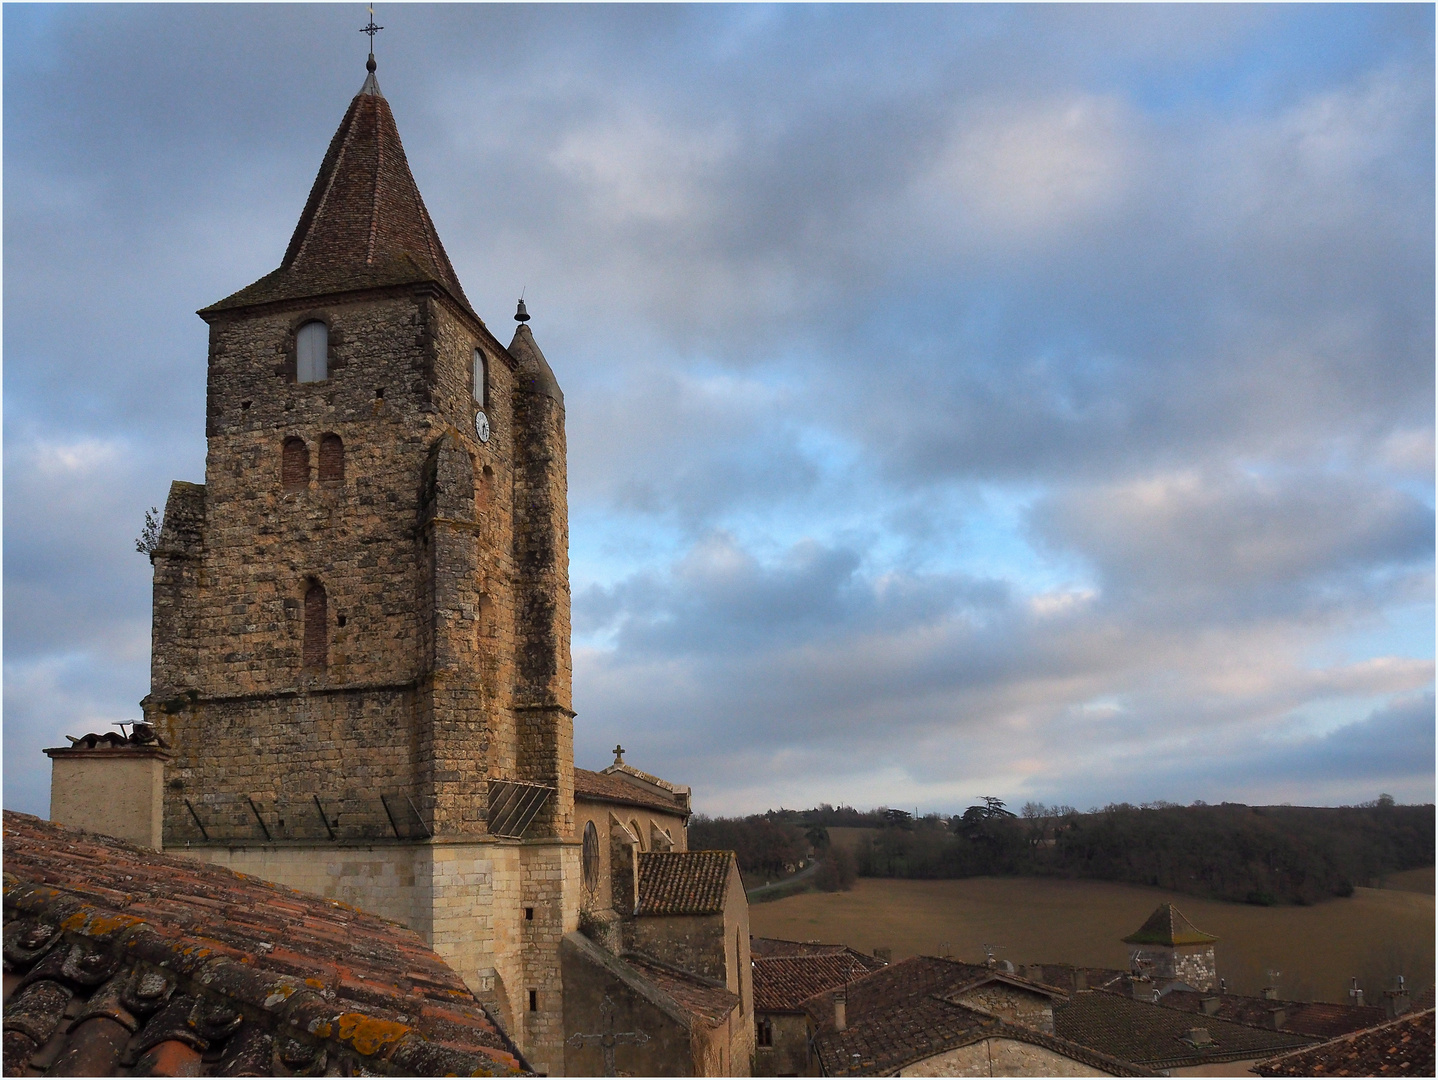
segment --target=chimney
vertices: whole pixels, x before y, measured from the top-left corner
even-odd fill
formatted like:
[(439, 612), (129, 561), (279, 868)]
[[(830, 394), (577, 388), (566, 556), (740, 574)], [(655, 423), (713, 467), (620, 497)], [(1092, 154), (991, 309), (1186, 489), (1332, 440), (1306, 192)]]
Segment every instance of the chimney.
[(1206, 1028), (1196, 1027), (1189, 1030), (1182, 1040), (1190, 1043), (1195, 1047), (1205, 1047), (1211, 1045), (1212, 1041), (1210, 1034)]
[(882, 961), (887, 964), (891, 962), (892, 954), (892, 949), (888, 947), (874, 947), (873, 952), (874, 957)]
[(1389, 1019), (1395, 1019), (1409, 1012), (1411, 1007), (1411, 1002), (1407, 994), (1404, 976), (1400, 975), (1397, 980), (1397, 988), (1385, 992), (1385, 1013)]
[(1355, 1006), (1360, 1007), (1364, 1006), (1364, 992), (1358, 986), (1356, 976), (1351, 981), (1351, 987), (1349, 991), (1350, 1003)]
[(846, 1030), (846, 993), (841, 991), (834, 994), (834, 1019), (836, 1031), (841, 1032)]
[(1217, 1014), (1220, 1003), (1220, 998), (1213, 996), (1201, 998), (1200, 1003), (1202, 1014), (1211, 1016)]
[(1074, 968), (1074, 984), (1075, 992), (1088, 991), (1088, 979), (1086, 969)]
[(1286, 1009), (1282, 1006), (1268, 1010), (1267, 1025), (1271, 1030), (1278, 1031), (1282, 1030), (1286, 1021)]
[(68, 736), (71, 746), (43, 750), (52, 762), (50, 818), (54, 823), (114, 837), (157, 850), (162, 846), (164, 765), (172, 756), (149, 724), (136, 722), (129, 733), (88, 734), (78, 739)]
[(1261, 989), (1261, 995), (1264, 1000), (1277, 1000), (1278, 996), (1278, 989), (1274, 986), (1266, 986)]

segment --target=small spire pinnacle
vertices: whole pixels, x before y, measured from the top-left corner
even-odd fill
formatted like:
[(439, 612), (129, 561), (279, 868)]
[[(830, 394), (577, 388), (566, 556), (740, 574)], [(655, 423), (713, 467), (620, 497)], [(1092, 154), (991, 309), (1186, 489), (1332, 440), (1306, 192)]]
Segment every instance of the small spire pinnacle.
[(521, 324), (529, 321), (530, 317), (527, 312), (523, 298), (519, 298), (517, 309), (514, 319)]

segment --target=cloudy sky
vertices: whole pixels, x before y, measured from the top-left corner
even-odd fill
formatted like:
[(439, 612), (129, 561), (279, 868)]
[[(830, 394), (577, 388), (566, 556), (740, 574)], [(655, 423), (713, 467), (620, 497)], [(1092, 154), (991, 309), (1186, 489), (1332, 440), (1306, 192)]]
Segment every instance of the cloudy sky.
[[(433, 217), (474, 306), (504, 338), (521, 287), (568, 404), (577, 758), (595, 768), (618, 739), (638, 766), (693, 785), (697, 808), (716, 814), (828, 802), (960, 810), (982, 794), (1085, 806), (1119, 800), (1339, 803), (1434, 798), (1434, 17), (1432, 7), (384, 7), (378, 73)], [(206, 328), (193, 312), (277, 266), (332, 131), (364, 77), (363, 7), (4, 7), (4, 805), (46, 813), (49, 744), (135, 716), (148, 687), (149, 567), (133, 539), (174, 478), (202, 481)]]

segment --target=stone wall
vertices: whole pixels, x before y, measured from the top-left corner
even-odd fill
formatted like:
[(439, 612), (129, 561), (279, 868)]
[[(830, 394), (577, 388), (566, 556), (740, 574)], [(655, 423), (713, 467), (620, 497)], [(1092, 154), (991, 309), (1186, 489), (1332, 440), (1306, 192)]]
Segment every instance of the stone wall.
[[(173, 485), (155, 557), (151, 687), (143, 709), (175, 752), (164, 790), (165, 845), (397, 919), (423, 934), (496, 1014), (538, 1070), (563, 1070), (562, 996), (557, 942), (578, 925), (579, 853), (574, 833), (566, 463), (563, 403), (525, 388), (511, 353), (436, 287), (421, 284), (330, 299), (210, 313), (206, 483)], [(491, 837), (487, 828), (490, 780), (540, 784), (553, 790), (521, 840)], [(315, 384), (295, 382), (295, 339), (300, 326), (317, 318), (329, 328), (328, 378)], [(475, 434), (474, 348), (488, 356), (488, 443)]]
[(118, 748), (102, 749), (60, 748), (47, 751), (52, 760), (50, 820), (56, 823), (115, 837), (152, 849), (161, 847), (164, 752), (157, 749)]
[(905, 1066), (896, 1075), (910, 1077), (1023, 1077), (1095, 1076), (1112, 1075), (1042, 1047), (1010, 1039), (990, 1038)]
[(1169, 947), (1147, 946), (1135, 953), (1140, 962), (1149, 966), (1148, 976), (1159, 982), (1180, 981), (1199, 991), (1216, 990), (1219, 985), (1216, 970), (1215, 950), (1212, 944)]
[(1008, 1021), (1048, 1033), (1054, 1034), (1054, 1022), (1052, 1000), (1044, 995), (1028, 991), (1002, 983), (988, 983), (960, 994), (956, 1000), (965, 1005), (973, 1007)]
[[(811, 1075), (812, 1069), (809, 1052), (809, 1019), (803, 1014), (774, 1013), (764, 1015), (770, 1024), (771, 1046), (760, 1046), (756, 1038), (753, 1074), (757, 1076), (792, 1076)], [(756, 1013), (756, 1025), (762, 1020)]]
[[(172, 492), (156, 562), (152, 690), (145, 709), (177, 750), (166, 817), (167, 836), (194, 840), (193, 820), (182, 798), (229, 793), (267, 800), (318, 794), (327, 805), (395, 790), (411, 798), (430, 832), (445, 835), (483, 833), (487, 776), (515, 777), (520, 768), (513, 695), (517, 628), (514, 514), (515, 459), (528, 434), (516, 427), (514, 373), (506, 352), (469, 318), (423, 289), (315, 307), (291, 305), (212, 317), (207, 425), (209, 448), (203, 493), (188, 485)], [(296, 384), (287, 363), (299, 325), (317, 317), (330, 326), (330, 377), (321, 383)], [(302, 664), (305, 594), (317, 582), (328, 598), (324, 666)], [(476, 345), (489, 351), (491, 440), (482, 445), (474, 432), (470, 357)], [(302, 439), (311, 456), (310, 480), (299, 488), (285, 486), (280, 466), (285, 440)], [(321, 481), (315, 467), (323, 435), (344, 442), (343, 479)], [(543, 448), (562, 473), (564, 449)], [(562, 791), (550, 813), (566, 813)]]

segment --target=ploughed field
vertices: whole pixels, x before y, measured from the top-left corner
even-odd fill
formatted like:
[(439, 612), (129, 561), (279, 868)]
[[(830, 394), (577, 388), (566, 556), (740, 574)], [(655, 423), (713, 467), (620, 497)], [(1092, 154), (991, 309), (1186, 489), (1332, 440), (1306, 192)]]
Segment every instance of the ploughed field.
[(806, 893), (750, 907), (751, 931), (759, 936), (844, 943), (865, 952), (888, 946), (895, 960), (922, 953), (982, 963), (985, 943), (995, 945), (995, 956), (1019, 964), (1041, 961), (1128, 969), (1130, 947), (1120, 939), (1137, 929), (1160, 902), (1171, 901), (1199, 928), (1217, 936), (1217, 969), (1233, 992), (1255, 994), (1269, 982), (1268, 971), (1275, 970), (1281, 998), (1345, 1002), (1351, 977), (1358, 976), (1368, 1003), (1382, 1003), (1381, 992), (1395, 974), (1404, 974), (1414, 994), (1433, 984), (1435, 936), (1433, 870), (1392, 875), (1384, 889), (1358, 888), (1353, 896), (1306, 907), (1261, 907), (1203, 899), (1151, 888), (1103, 882), (1032, 878), (973, 878), (953, 880), (860, 879), (848, 893)]

